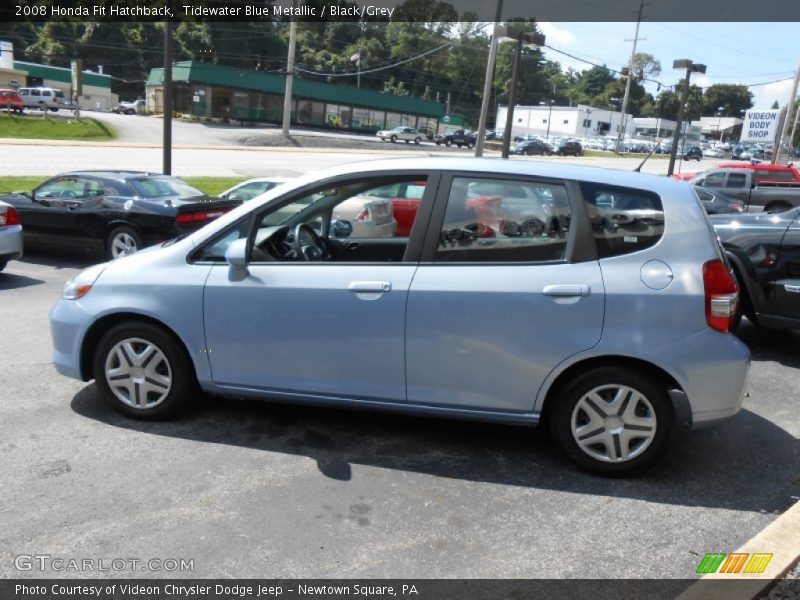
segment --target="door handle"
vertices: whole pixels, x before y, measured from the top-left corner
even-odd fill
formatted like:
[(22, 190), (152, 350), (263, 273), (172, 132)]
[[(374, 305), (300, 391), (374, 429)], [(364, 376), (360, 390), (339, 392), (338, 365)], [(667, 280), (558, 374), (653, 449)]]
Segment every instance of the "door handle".
[(357, 293), (380, 293), (389, 292), (391, 289), (391, 283), (386, 281), (354, 281), (349, 284), (348, 290)]
[(800, 284), (784, 284), (784, 288), (786, 292), (791, 293), (800, 293)]
[(590, 286), (586, 284), (568, 284), (564, 285), (546, 285), (543, 290), (543, 295), (554, 297), (565, 297), (588, 296), (590, 295)]
[(349, 250), (353, 250), (358, 248), (359, 246), (360, 248), (360, 243), (351, 241), (346, 244), (346, 248)]

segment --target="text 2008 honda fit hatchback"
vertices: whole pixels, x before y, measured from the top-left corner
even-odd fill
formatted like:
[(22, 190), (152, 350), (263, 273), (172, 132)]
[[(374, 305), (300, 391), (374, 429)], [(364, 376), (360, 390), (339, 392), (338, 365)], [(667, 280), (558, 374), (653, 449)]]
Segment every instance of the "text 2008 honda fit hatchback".
[[(696, 426), (731, 417), (739, 410), (749, 362), (748, 349), (728, 331), (737, 314), (737, 289), (692, 186), (667, 178), (577, 166), (492, 160), (427, 158), (372, 161), (316, 173), (258, 197), (188, 237), (83, 271), (68, 282), (51, 315), (55, 365), (62, 374), (82, 380), (95, 379), (103, 399), (132, 417), (165, 418), (196, 400), (200, 389), (218, 394), (378, 409), (521, 424), (547, 422), (560, 446), (581, 467), (605, 474), (631, 473), (652, 464), (666, 449), (674, 423), (685, 418)], [(333, 218), (338, 204), (360, 198), (365, 206), (351, 218), (368, 223), (385, 215), (370, 214), (371, 201), (408, 182), (425, 185), (409, 236), (364, 237), (376, 229)]]

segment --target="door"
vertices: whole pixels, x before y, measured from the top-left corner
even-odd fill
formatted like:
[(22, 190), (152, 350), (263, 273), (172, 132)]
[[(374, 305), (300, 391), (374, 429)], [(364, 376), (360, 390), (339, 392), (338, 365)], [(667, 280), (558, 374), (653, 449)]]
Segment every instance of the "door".
[(19, 210), (25, 236), (32, 241), (49, 244), (70, 245), (80, 234), (81, 217), (85, 212), (85, 203), (89, 198), (87, 190), (91, 184), (87, 179), (73, 176), (61, 176), (46, 181), (32, 192), (33, 197), (25, 202), (15, 203)]
[[(246, 271), (238, 274), (219, 262), (212, 268), (206, 284), (204, 302), (207, 348), (214, 382), (225, 387), (343, 399), (406, 402), (404, 351), (405, 311), (408, 292), (418, 261), (408, 241), (424, 234), (419, 225), (410, 238), (398, 239), (391, 230), (383, 240), (393, 248), (404, 241), (402, 250), (393, 258), (380, 245), (381, 239), (351, 239), (363, 249), (375, 248), (371, 256), (366, 250), (351, 254), (331, 251), (335, 244), (342, 243), (342, 226), (335, 231), (330, 222), (340, 204), (361, 198), (370, 203), (369, 191), (393, 181), (369, 179), (342, 182), (271, 203), (269, 208), (255, 215), (250, 241), (252, 249)], [(322, 253), (302, 246), (308, 233), (297, 229), (301, 223), (314, 228), (324, 240)], [(241, 233), (233, 231), (225, 234), (237, 238)]]
[(800, 320), (800, 215), (792, 223), (786, 232), (781, 243), (778, 260), (776, 267), (775, 298), (776, 297), (779, 316)]
[[(429, 231), (425, 253), (412, 283), (408, 299), (406, 349), (408, 398), (410, 403), (505, 412), (530, 412), (542, 382), (555, 366), (573, 354), (594, 346), (600, 339), (604, 310), (604, 288), (597, 259), (571, 264), (567, 260), (575, 243), (574, 212), (564, 184), (558, 181), (539, 181), (522, 177), (510, 179), (456, 175), (439, 199), (447, 204), (435, 234)], [(438, 223), (434, 216), (430, 228)]]

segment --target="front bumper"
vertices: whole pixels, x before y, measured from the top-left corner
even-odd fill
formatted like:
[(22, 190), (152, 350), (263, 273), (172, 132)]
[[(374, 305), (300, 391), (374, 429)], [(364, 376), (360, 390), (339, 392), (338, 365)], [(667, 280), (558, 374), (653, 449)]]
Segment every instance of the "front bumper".
[(82, 306), (80, 300), (69, 300), (59, 299), (50, 311), (50, 325), (53, 344), (53, 363), (56, 369), (60, 374), (74, 379), (85, 380), (81, 371), (81, 348), (85, 334), (91, 322), (90, 316)]

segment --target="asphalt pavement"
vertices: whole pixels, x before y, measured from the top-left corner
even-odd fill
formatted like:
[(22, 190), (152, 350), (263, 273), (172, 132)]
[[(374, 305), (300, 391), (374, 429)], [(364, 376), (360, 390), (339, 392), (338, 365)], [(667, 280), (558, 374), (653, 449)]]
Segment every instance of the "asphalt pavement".
[(716, 427), (680, 435), (664, 462), (639, 479), (609, 480), (581, 473), (555, 449), (546, 432), (531, 429), (203, 397), (189, 414), (172, 422), (149, 423), (130, 420), (108, 409), (98, 398), (94, 385), (61, 378), (51, 365), (48, 312), (65, 281), (93, 259), (79, 256), (50, 256), (29, 252), (23, 261), (12, 262), (0, 278), (0, 473), (0, 577), (82, 576), (86, 573), (18, 571), (13, 560), (20, 555), (46, 554), (65, 558), (169, 558), (193, 560), (193, 572), (112, 571), (104, 576), (251, 577), (690, 578), (706, 552), (733, 552), (800, 498), (800, 422), (797, 418), (800, 333), (768, 332), (744, 324), (741, 335), (754, 352), (744, 409), (736, 418)]

